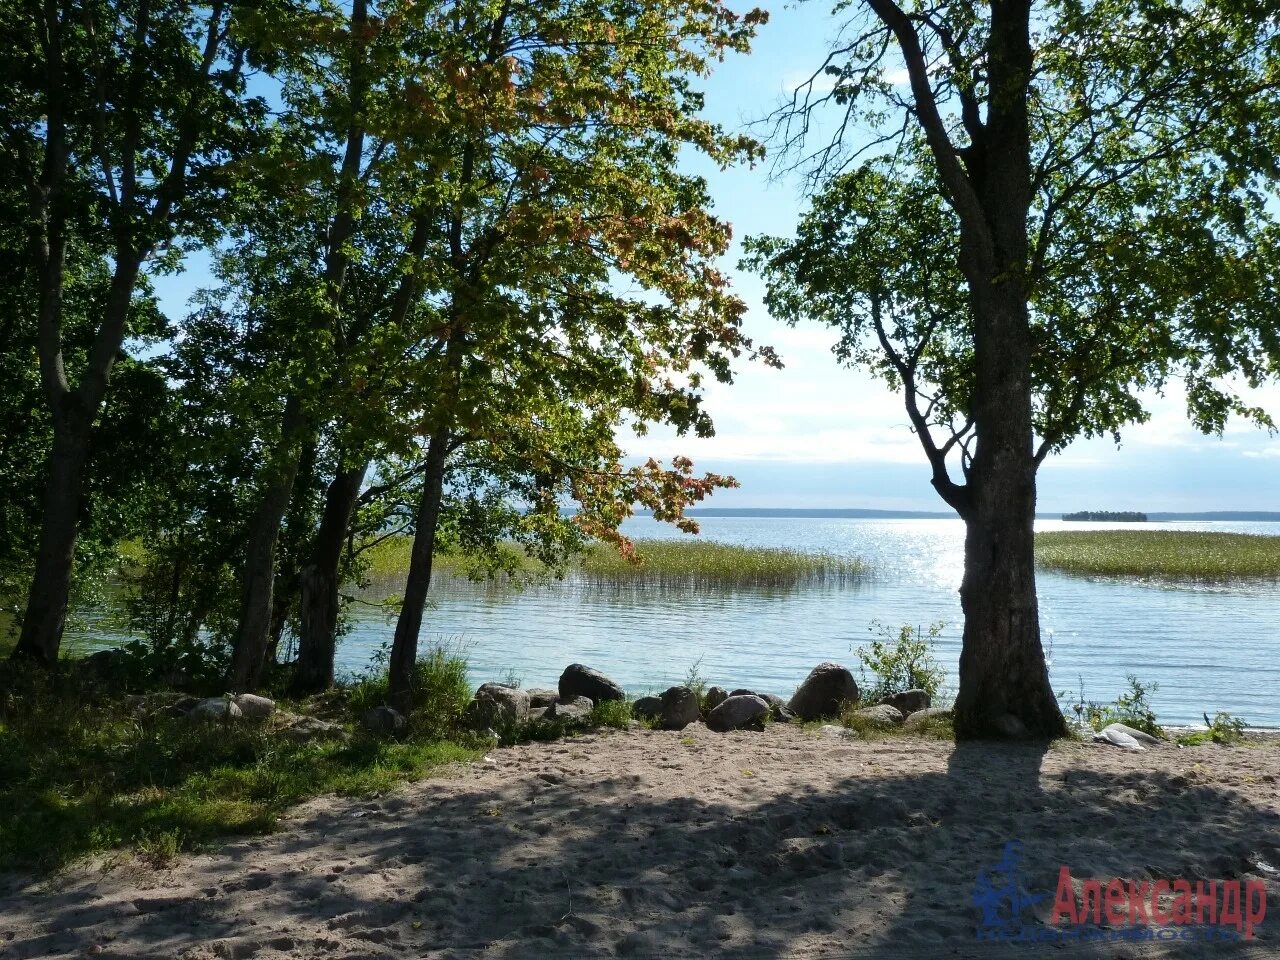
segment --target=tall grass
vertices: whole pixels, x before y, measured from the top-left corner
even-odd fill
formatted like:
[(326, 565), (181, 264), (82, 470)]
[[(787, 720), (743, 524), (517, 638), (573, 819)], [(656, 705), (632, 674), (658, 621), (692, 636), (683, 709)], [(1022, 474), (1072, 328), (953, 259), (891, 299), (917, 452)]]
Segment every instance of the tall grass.
[(1242, 579), (1280, 579), (1280, 536), (1191, 531), (1151, 531), (1108, 530), (1104, 531), (1059, 531), (1039, 533), (1036, 537), (1036, 560), (1043, 568), (1088, 575), (1191, 580), (1221, 582)]
[[(594, 545), (572, 563), (566, 574), (571, 579), (598, 585), (744, 587), (786, 587), (815, 584), (843, 584), (862, 578), (869, 570), (861, 560), (822, 552), (812, 552), (770, 547), (751, 547), (700, 540), (637, 539), (635, 561), (624, 558), (614, 548), (601, 544)], [(370, 578), (403, 576), (408, 567), (411, 542), (406, 538), (388, 538), (370, 552)], [(436, 562), (436, 570), (460, 577), (475, 566), (465, 556), (441, 555)], [(540, 572), (533, 561), (525, 560), (520, 571), (532, 575)]]

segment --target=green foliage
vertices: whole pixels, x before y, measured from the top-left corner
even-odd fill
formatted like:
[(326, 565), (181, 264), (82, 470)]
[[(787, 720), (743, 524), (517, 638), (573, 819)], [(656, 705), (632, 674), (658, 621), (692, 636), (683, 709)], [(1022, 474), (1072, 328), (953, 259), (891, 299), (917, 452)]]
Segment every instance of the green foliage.
[[(464, 711), (474, 694), (467, 677), (467, 661), (462, 654), (437, 645), (419, 658), (412, 673), (410, 727), (412, 734), (427, 739), (442, 739), (457, 734)], [(366, 710), (388, 704), (389, 682), (385, 664), (386, 654), (383, 650), (375, 659), (371, 669), (347, 690), (347, 700), (357, 721)]]
[[(1082, 677), (1077, 699), (1066, 704), (1082, 728), (1098, 731), (1113, 723), (1120, 723), (1160, 738), (1164, 738), (1164, 732), (1150, 703), (1149, 696), (1160, 688), (1157, 683), (1144, 683), (1131, 673), (1125, 676), (1129, 688), (1110, 704), (1087, 700), (1085, 696)], [(1063, 699), (1064, 695), (1060, 694), (1059, 699)]]
[(707, 692), (709, 688), (707, 680), (701, 673), (702, 658), (700, 656), (688, 669), (682, 684), (693, 692), (699, 705), (700, 712), (705, 713)]
[(1241, 579), (1280, 579), (1280, 536), (1194, 531), (1106, 531), (1055, 531), (1036, 534), (1036, 560), (1043, 568), (1085, 575), (1196, 580), (1219, 582)]
[(323, 792), (361, 795), (384, 790), (403, 780), (424, 776), (446, 764), (473, 759), (478, 755), (470, 746), (415, 737), (403, 742), (377, 741), (357, 733), (348, 741), (298, 742), (269, 725), (241, 724), (211, 727), (165, 717), (162, 711), (140, 712), (135, 703), (80, 684), (68, 675), (15, 673), (10, 667), (0, 694), (0, 869), (54, 869), (76, 859), (120, 847), (133, 848), (151, 861), (166, 861), (179, 853), (199, 849), (229, 834), (270, 832), (288, 807)]
[(1238, 744), (1244, 740), (1244, 731), (1247, 725), (1242, 719), (1226, 712), (1218, 711), (1206, 730), (1189, 732), (1176, 737), (1178, 743), (1187, 746), (1201, 745), (1207, 743), (1226, 745)]
[(875, 620), (869, 629), (880, 636), (869, 644), (858, 648), (857, 655), (861, 663), (860, 670), (863, 682), (862, 699), (868, 702), (875, 702), (888, 696), (913, 689), (921, 689), (928, 693), (931, 699), (936, 698), (946, 674), (933, 655), (937, 640), (946, 626), (944, 622), (933, 623), (927, 628), (905, 624), (895, 630)]

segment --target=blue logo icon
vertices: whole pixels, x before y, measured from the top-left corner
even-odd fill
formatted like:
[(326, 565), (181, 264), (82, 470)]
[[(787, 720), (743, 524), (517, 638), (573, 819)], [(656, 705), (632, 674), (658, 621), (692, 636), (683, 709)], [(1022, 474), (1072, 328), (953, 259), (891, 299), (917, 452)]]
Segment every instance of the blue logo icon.
[(1048, 892), (1031, 894), (1026, 892), (1019, 870), (1023, 842), (1015, 840), (1005, 844), (1001, 859), (996, 863), (980, 870), (977, 874), (972, 904), (980, 909), (982, 915), (978, 930), (979, 939), (1005, 939), (1020, 934), (1028, 920), (1025, 912), (1050, 896)]

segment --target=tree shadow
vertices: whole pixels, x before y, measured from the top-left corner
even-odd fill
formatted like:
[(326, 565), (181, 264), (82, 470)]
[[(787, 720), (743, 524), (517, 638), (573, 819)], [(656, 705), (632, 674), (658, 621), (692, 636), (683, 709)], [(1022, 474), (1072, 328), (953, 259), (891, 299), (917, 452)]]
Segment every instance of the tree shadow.
[[(105, 956), (580, 957), (963, 957), (993, 954), (1116, 957), (1113, 943), (1084, 944), (1073, 949), (979, 943), (973, 894), (978, 873), (1000, 861), (1007, 842), (1021, 840), (1019, 872), (1027, 890), (1051, 895), (1025, 919), (1043, 927), (1062, 864), (1080, 879), (1263, 879), (1274, 904), (1280, 885), (1259, 863), (1280, 864), (1280, 828), (1275, 774), (1246, 768), (1251, 752), (1191, 754), (1168, 746), (1131, 760), (1087, 744), (1053, 748), (977, 743), (956, 748), (911, 738), (841, 746), (795, 730), (761, 733), (756, 770), (737, 770), (726, 743), (701, 732), (691, 748), (676, 734), (626, 734), (637, 746), (610, 737), (612, 753), (593, 762), (591, 742), (531, 748), (507, 770), (481, 771), (456, 783), (424, 782), (371, 803), (333, 803), (280, 835), (238, 843), (183, 868), (175, 888), (143, 894), (109, 883), (79, 882), (32, 903), (0, 899), (0, 916), (40, 913), (48, 933), (8, 944), (7, 958), (79, 950), (108, 933), (132, 949)], [(1235, 956), (1274, 956), (1280, 941), (1263, 923), (1254, 942), (1232, 950)], [(1169, 946), (1162, 955), (1221, 955), (1223, 944)], [(1256, 755), (1274, 767), (1274, 747)]]

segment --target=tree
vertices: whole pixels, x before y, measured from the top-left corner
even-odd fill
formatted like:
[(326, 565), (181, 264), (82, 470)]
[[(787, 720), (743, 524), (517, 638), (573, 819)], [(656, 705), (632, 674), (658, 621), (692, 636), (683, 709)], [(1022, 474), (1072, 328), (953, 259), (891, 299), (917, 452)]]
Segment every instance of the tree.
[[(52, 422), (52, 444), (47, 460), (39, 546), (16, 655), (48, 665), (57, 659), (65, 619), (90, 450), (113, 370), (129, 332), (132, 302), (145, 262), (170, 251), (170, 245), (205, 230), (211, 220), (211, 205), (226, 185), (227, 164), (251, 131), (261, 104), (243, 95), (246, 46), (235, 38), (229, 6), (220, 0), (201, 8), (169, 1), (50, 3), (5, 5), (0, 13), (8, 38), (2, 68), (5, 94), (0, 123), (4, 151), (28, 200), (24, 222), (38, 280), (37, 322), (41, 384)], [(102, 249), (111, 262), (111, 281), (99, 304), (88, 348), (82, 356), (67, 351), (65, 305), (67, 250), (75, 235)]]
[[(1275, 230), (1264, 202), (1275, 155), (1238, 146), (1242, 133), (1276, 111), (1275, 87), (1267, 66), (1269, 26), (1207, 5), (1053, 2), (1034, 8), (1028, 0), (997, 0), (988, 8), (955, 1), (929, 6), (866, 0), (866, 17), (816, 75), (835, 79), (827, 94), (812, 79), (779, 114), (779, 135), (793, 151), (801, 149), (826, 104), (840, 110), (839, 132), (808, 155), (813, 183), (822, 185), (794, 240), (760, 239), (749, 244), (750, 262), (770, 277), (769, 306), (784, 319), (814, 318), (842, 330), (841, 357), (876, 372), (902, 391), (909, 419), (930, 464), (934, 489), (965, 520), (964, 633), (955, 721), (957, 737), (1060, 735), (1065, 727), (1049, 683), (1039, 635), (1033, 545), (1036, 471), (1047, 456), (1081, 435), (1112, 434), (1146, 415), (1135, 391), (1185, 377), (1195, 422), (1217, 430), (1231, 411), (1268, 421), (1264, 412), (1249, 408), (1223, 377), (1235, 372), (1254, 385), (1268, 375), (1267, 350), (1275, 358), (1273, 283)], [(878, 132), (867, 142), (852, 145), (842, 135), (856, 118), (871, 119)], [(906, 90), (886, 76), (897, 61), (905, 65)]]

